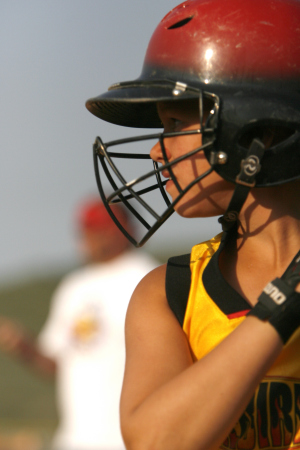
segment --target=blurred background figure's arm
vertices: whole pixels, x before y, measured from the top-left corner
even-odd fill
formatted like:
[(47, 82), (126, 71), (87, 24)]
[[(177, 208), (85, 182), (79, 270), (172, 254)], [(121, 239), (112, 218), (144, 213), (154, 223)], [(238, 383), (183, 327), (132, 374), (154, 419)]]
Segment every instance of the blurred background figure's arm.
[(21, 362), (23, 362), (42, 375), (53, 377), (56, 372), (56, 364), (54, 360), (44, 355), (40, 350), (33, 336), (18, 323), (6, 317), (0, 316), (0, 350), (16, 358)]

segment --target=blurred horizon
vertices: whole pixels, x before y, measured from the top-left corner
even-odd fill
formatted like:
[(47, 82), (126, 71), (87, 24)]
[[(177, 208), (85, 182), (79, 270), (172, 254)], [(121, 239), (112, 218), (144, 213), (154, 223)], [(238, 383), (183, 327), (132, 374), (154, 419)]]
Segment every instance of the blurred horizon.
[[(48, 3), (37, 0), (0, 0), (0, 119), (1, 125), (0, 142), (3, 161), (0, 167), (1, 215), (0, 252), (0, 314), (16, 320), (36, 336), (47, 316), (52, 295), (62, 276), (83, 263), (79, 253), (74, 215), (78, 204), (91, 195), (98, 195), (93, 167), (92, 146), (96, 136), (101, 136), (106, 141), (143, 133), (143, 130), (127, 129), (102, 122), (87, 111), (85, 105), (86, 99), (99, 95), (115, 82), (135, 79), (139, 76), (148, 42), (157, 24), (180, 1), (160, 0), (145, 2), (138, 0), (52, 0)], [(41, 379), (34, 373), (11, 357), (0, 352), (1, 379), (0, 450), (48, 450), (48, 444), (57, 421), (55, 402), (54, 383)], [(174, 214), (139, 251), (149, 252), (164, 262), (168, 256), (189, 252), (192, 246), (215, 235), (221, 231), (217, 218), (186, 220)]]
[[(79, 263), (73, 217), (76, 206), (86, 196), (97, 193), (92, 157), (92, 145), (96, 136), (100, 135), (107, 140), (138, 134), (136, 129), (126, 129), (102, 122), (87, 111), (85, 107), (86, 100), (103, 92), (114, 82), (133, 79), (139, 76), (148, 42), (157, 24), (169, 10), (178, 3), (168, 0), (154, 0), (150, 2), (116, 0), (109, 2), (102, 0), (71, 0), (44, 2), (36, 0), (1, 0), (0, 5), (0, 88), (1, 92), (0, 115), (1, 125), (0, 142), (3, 158), (0, 170), (1, 209), (2, 227), (0, 242), (1, 255), (0, 264), (0, 284), (27, 275), (71, 267)], [(186, 221), (174, 214), (150, 240), (145, 247), (145, 251), (175, 254), (188, 251), (193, 244), (209, 237), (220, 231), (216, 218)]]

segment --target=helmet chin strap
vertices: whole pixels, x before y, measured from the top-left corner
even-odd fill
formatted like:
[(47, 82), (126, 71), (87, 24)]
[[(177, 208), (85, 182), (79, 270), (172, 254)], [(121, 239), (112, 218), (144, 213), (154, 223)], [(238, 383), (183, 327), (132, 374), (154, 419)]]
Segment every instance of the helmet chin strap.
[(235, 179), (236, 185), (232, 197), (225, 213), (219, 220), (225, 235), (237, 224), (238, 217), (251, 188), (255, 186), (255, 178), (261, 167), (260, 163), (265, 151), (265, 145), (258, 139), (254, 139), (252, 142), (247, 154), (246, 159), (241, 160), (241, 170)]

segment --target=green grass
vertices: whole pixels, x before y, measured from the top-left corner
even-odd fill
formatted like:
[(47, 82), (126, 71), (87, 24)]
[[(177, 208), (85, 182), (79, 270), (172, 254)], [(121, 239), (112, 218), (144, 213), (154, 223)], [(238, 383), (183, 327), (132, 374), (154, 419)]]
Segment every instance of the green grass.
[[(11, 357), (0, 352), (0, 397), (1, 401), (0, 414), (0, 430), (26, 426), (34, 426), (54, 428), (57, 421), (55, 402), (54, 382), (41, 377), (26, 366)], [(0, 315), (8, 317), (18, 322), (36, 336), (41, 328), (47, 316), (51, 297), (59, 281), (59, 275), (47, 278), (27, 280), (0, 288)]]

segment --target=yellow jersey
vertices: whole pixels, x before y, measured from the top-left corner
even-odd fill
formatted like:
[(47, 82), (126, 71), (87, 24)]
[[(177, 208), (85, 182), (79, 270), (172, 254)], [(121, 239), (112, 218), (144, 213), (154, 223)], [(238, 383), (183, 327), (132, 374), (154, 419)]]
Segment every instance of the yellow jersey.
[[(221, 447), (223, 449), (242, 449), (246, 450), (273, 449), (300, 449), (300, 330), (298, 329), (287, 343), (278, 358), (259, 385), (249, 405), (232, 431)], [(174, 304), (167, 289), (168, 302), (178, 318), (187, 337), (195, 360), (201, 359), (213, 349), (243, 321), (251, 307), (224, 279), (218, 267), (218, 250), (220, 246), (221, 234), (214, 238), (193, 247), (190, 257), (188, 273), (186, 265), (184, 270), (178, 264), (177, 271), (185, 270), (185, 280), (188, 276), (189, 292), (186, 299), (182, 299), (182, 304), (178, 307), (178, 298)], [(176, 280), (181, 280), (177, 273)]]

